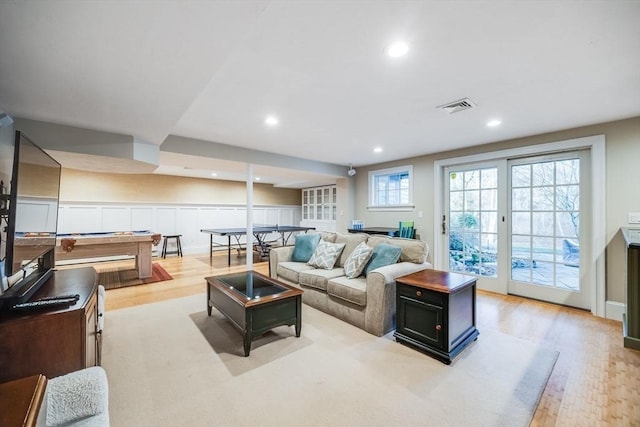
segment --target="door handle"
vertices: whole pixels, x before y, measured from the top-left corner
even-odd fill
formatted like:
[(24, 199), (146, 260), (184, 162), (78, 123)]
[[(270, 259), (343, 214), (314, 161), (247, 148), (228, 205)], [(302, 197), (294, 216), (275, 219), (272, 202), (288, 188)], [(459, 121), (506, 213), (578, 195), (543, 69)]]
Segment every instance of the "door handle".
[(443, 215), (442, 220), (442, 234), (445, 235), (446, 235), (447, 231), (446, 226), (446, 215)]

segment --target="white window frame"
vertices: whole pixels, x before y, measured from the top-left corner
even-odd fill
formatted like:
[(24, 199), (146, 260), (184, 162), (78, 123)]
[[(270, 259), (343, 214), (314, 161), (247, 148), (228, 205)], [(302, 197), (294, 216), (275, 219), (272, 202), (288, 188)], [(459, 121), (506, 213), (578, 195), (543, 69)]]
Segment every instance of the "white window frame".
[[(377, 170), (369, 171), (368, 176), (369, 204), (366, 208), (371, 211), (408, 211), (414, 209), (415, 205), (413, 203), (413, 165), (404, 165), (395, 167)], [(401, 173), (408, 173), (408, 203), (396, 205), (380, 205), (376, 204), (375, 183), (377, 177), (388, 175), (399, 174)]]

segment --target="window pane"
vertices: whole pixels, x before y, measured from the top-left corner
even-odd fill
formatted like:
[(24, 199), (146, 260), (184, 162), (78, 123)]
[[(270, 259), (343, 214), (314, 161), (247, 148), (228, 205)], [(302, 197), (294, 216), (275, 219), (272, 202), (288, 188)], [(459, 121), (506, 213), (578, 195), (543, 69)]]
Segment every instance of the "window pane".
[(554, 214), (550, 212), (532, 212), (532, 230), (534, 235), (553, 236), (554, 226)]
[(470, 191), (465, 191), (465, 210), (479, 210), (479, 191), (477, 190), (474, 190)]
[(532, 271), (532, 280), (536, 285), (553, 286), (555, 279), (555, 270), (554, 268), (555, 264), (550, 262), (536, 262)]
[(480, 183), (479, 179), (480, 171), (467, 171), (465, 172), (464, 173), (465, 189), (478, 189)]
[(449, 174), (450, 178), (450, 191), (458, 191), (463, 189), (463, 174), (461, 173), (452, 172)]
[(528, 236), (512, 236), (512, 257), (517, 258), (522, 257), (529, 258), (530, 254), (531, 238)]
[(565, 213), (559, 213), (556, 215), (557, 225), (556, 223), (557, 231), (557, 236), (563, 237), (578, 238), (579, 234), (579, 212), (567, 212)]
[(531, 230), (530, 219), (530, 212), (513, 212), (512, 215), (512, 232), (515, 234), (530, 234)]
[(570, 159), (556, 162), (556, 182), (558, 185), (569, 184), (579, 184), (579, 159)]
[(546, 187), (536, 187), (532, 188), (532, 203), (531, 210), (554, 210), (554, 187), (544, 186)]
[(497, 188), (497, 168), (487, 169), (481, 170), (481, 187), (484, 189)]
[(479, 212), (466, 212), (463, 217), (464, 221), (464, 227), (467, 231), (468, 230), (478, 231), (480, 223), (479, 218)]
[(512, 187), (527, 187), (531, 185), (531, 169), (530, 165), (523, 165), (519, 166), (512, 166)]
[(558, 186), (556, 189), (556, 209), (560, 211), (575, 211), (579, 210), (579, 185), (569, 185), (565, 186)]
[(553, 185), (554, 183), (554, 162), (547, 162), (545, 163), (537, 163), (532, 165), (532, 186)]
[(481, 192), (481, 210), (497, 210), (498, 194), (498, 190), (484, 190), (484, 188)]
[(519, 189), (512, 189), (512, 210), (530, 210), (531, 203), (530, 194), (531, 193), (529, 188), (523, 188)]
[(452, 231), (456, 229), (460, 229), (464, 228), (464, 221), (462, 220), (463, 214), (462, 212), (451, 212), (450, 215), (451, 216), (450, 221), (450, 227)]
[(547, 237), (533, 237), (533, 249), (532, 251), (533, 255), (533, 259), (537, 261), (545, 261), (554, 262), (554, 239)]
[(481, 232), (497, 233), (497, 222), (498, 224), (497, 216), (498, 218), (497, 212), (481, 212)]

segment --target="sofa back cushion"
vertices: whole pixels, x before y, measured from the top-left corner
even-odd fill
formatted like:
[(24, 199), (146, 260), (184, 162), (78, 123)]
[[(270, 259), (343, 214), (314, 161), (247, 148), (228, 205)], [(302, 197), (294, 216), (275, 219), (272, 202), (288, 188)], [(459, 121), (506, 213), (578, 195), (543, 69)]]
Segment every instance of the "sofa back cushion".
[(297, 262), (308, 262), (315, 250), (321, 238), (320, 234), (299, 234), (295, 236), (295, 240), (294, 249), (292, 255), (292, 261)]
[(399, 262), (411, 262), (420, 264), (426, 261), (429, 251), (427, 243), (420, 240), (399, 238), (377, 235), (375, 236), (371, 236), (367, 242), (369, 246), (375, 247), (381, 243), (385, 243), (400, 247), (401, 251)]
[(309, 229), (308, 234), (317, 234), (321, 236), (321, 240), (323, 240), (331, 243), (335, 243), (336, 236), (335, 232), (322, 231), (310, 230)]
[(362, 233), (343, 233), (337, 232), (335, 242), (338, 243), (344, 243), (345, 246), (337, 265), (343, 267), (346, 261), (349, 256), (358, 245), (363, 242), (366, 242), (369, 237), (369, 235)]
[(401, 253), (401, 247), (386, 243), (381, 243), (376, 245), (372, 253), (371, 258), (365, 268), (365, 277), (371, 271), (384, 266), (397, 263)]

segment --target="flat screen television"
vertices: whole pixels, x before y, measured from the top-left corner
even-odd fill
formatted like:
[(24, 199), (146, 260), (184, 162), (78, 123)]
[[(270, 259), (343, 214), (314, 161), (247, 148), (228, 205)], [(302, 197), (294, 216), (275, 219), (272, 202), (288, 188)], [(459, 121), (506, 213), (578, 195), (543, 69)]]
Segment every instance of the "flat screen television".
[(6, 245), (6, 255), (4, 263), (5, 277), (18, 276), (0, 298), (9, 300), (13, 303), (24, 302), (43, 284), (50, 275), (54, 266), (61, 171), (61, 165), (41, 148), (20, 132), (15, 131), (14, 157), (10, 188), (7, 222)]

